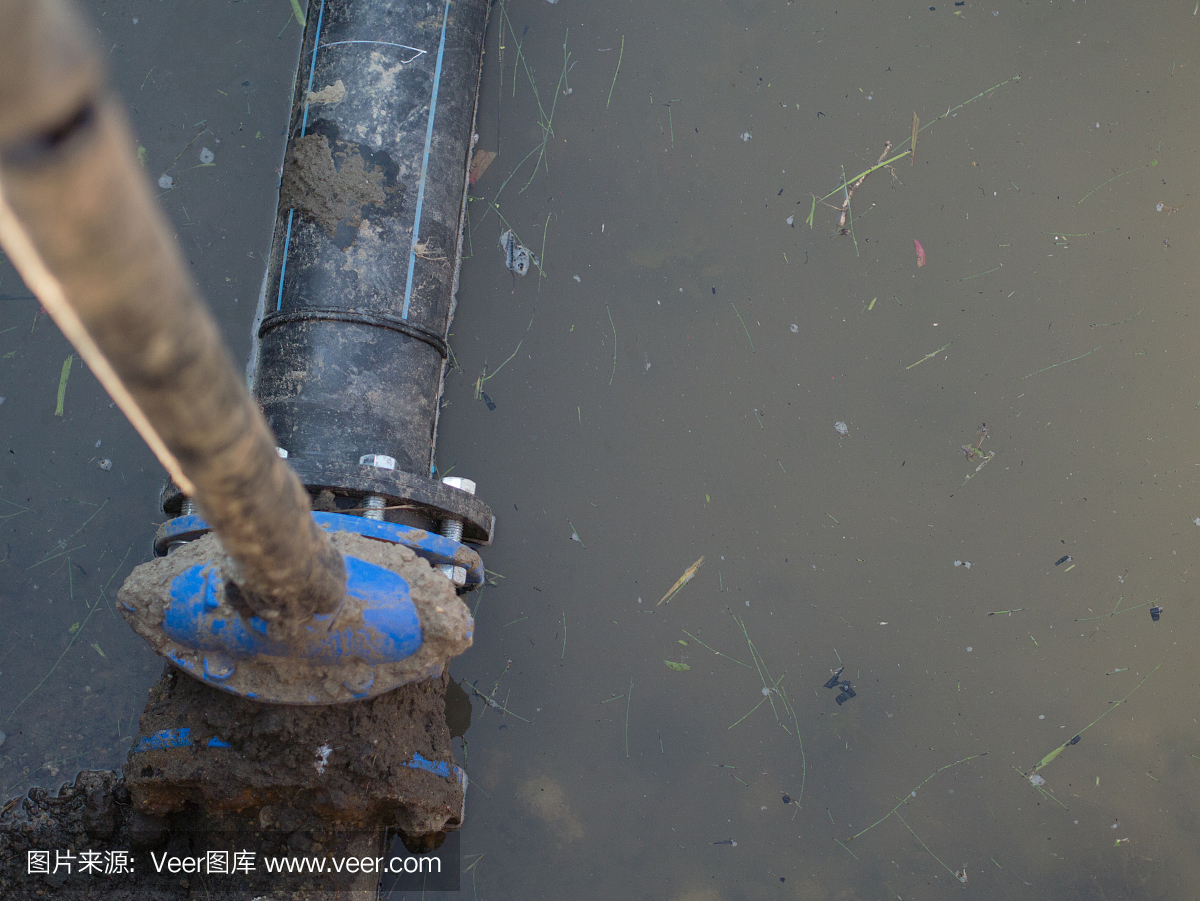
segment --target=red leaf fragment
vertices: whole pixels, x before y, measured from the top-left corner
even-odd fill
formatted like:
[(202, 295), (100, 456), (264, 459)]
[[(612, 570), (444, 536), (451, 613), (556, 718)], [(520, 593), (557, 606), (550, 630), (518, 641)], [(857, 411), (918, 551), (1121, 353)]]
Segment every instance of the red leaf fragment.
[(472, 159), (469, 171), (469, 185), (474, 186), (479, 180), (495, 158), (498, 153), (481, 149), (476, 151)]
[(913, 241), (917, 257), (917, 264), (918, 268), (925, 266), (927, 261), (925, 252), (921, 244), (918, 240), (914, 239)]

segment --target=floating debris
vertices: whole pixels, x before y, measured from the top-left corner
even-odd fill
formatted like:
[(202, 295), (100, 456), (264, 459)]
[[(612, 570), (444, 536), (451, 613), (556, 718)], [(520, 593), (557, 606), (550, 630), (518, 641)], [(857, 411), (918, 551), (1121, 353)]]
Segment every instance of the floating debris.
[(484, 150), (481, 149), (476, 151), (472, 159), (469, 171), (469, 184), (472, 186), (476, 184), (497, 156), (497, 152)]
[(1069, 555), (1065, 555), (1055, 562), (1055, 566), (1058, 566), (1066, 562), (1072, 561), (1072, 557)]
[[(855, 692), (850, 681), (839, 679), (845, 668), (843, 664), (836, 671), (832, 672), (831, 678), (823, 686), (828, 689), (837, 688), (842, 689), (835, 699), (836, 703), (840, 706), (850, 699), (856, 696)], [(768, 690), (764, 687), (764, 695)]]
[(174, 179), (170, 176), (166, 174), (163, 174), (158, 181), (158, 186), (162, 189), (167, 190), (172, 189), (175, 185)]
[(202, 165), (210, 165), (214, 163), (215, 155), (213, 151), (206, 147), (203, 146), (199, 154), (199, 158)]
[(521, 276), (527, 275), (531, 262), (536, 265), (539, 261), (529, 250), (518, 242), (513, 231), (509, 228), (500, 237), (500, 245), (505, 255), (505, 262), (506, 268)]
[(837, 421), (833, 424), (836, 432), (843, 437), (848, 436), (849, 430), (847, 423), (843, 421)]
[(668, 601), (691, 580), (702, 565), (705, 559), (703, 555), (689, 567), (683, 573), (660, 600), (656, 606), (660, 605)]
[(113, 462), (109, 458), (105, 458), (100, 460), (98, 464), (99, 468), (104, 471), (111, 471), (113, 467)]
[(918, 268), (924, 267), (927, 262), (926, 254), (919, 240), (913, 239), (917, 258), (917, 264)]
[(1150, 610), (1152, 621), (1157, 622), (1160, 620), (1160, 617), (1163, 610), (1162, 606), (1153, 606)]

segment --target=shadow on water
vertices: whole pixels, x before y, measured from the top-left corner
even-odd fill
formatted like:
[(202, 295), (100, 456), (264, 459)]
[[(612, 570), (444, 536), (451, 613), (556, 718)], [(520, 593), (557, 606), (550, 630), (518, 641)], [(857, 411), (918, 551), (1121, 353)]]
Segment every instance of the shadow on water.
[[(1199, 626), (1188, 586), (1198, 537), (1194, 283), (1197, 147), (1186, 113), (1200, 74), (1191, 49), (1200, 18), (1182, 4), (1115, 9), (1092, 3), (955, 4), (553, 3), (522, 0), (493, 6), (478, 121), (481, 148), (499, 153), (473, 189), (438, 466), (474, 479), (500, 519), (488, 587), (474, 598), (478, 642), (453, 670), (509, 712), (478, 699), (459, 752), (473, 782), (462, 846), (472, 897), (663, 897), (667, 899), (953, 897), (967, 884), (993, 898), (1187, 898), (1196, 882), (1198, 724), (1178, 706), (1200, 679), (1188, 636)], [(0, 343), (0, 413), (10, 424), (0, 510), (6, 586), (0, 631), (1, 775), (9, 788), (61, 782), (75, 766), (115, 766), (158, 663), (111, 612), (113, 587), (148, 551), (161, 472), (84, 370), (71, 370), (62, 417), (54, 415), (66, 344), (29, 299), (11, 299)], [(238, 358), (244, 358), (270, 230), (299, 31), (282, 3), (93, 5), (153, 174), (172, 177), (163, 199)], [(852, 195), (852, 235), (839, 236), (839, 211), (812, 202), (876, 164), (888, 141), (906, 150), (915, 111), (923, 126), (915, 155), (871, 174)], [(521, 279), (504, 268), (498, 237), (508, 227), (542, 262)], [(701, 555), (705, 561), (667, 603), (657, 602)], [(855, 697), (823, 687), (839, 666)], [(0, 294), (27, 294), (6, 268)]]

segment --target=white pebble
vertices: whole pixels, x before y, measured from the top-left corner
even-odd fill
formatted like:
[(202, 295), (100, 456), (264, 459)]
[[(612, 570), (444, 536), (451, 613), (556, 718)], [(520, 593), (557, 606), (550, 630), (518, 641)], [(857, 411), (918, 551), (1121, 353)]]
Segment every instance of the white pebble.
[(200, 152), (199, 157), (201, 163), (206, 165), (213, 163), (215, 156), (212, 150), (206, 147), (203, 147)]
[[(790, 326), (790, 331), (794, 334), (798, 333), (799, 328), (797, 323)], [(1197, 519), (1197, 524), (1200, 525), (1200, 518)]]
[(794, 226), (794, 215), (789, 215), (785, 221), (790, 226)]
[(849, 430), (847, 424), (843, 421), (836, 421), (834, 427), (838, 434), (844, 436), (848, 435)]
[(161, 189), (167, 190), (173, 188), (175, 183), (173, 178), (167, 174), (163, 174), (158, 181), (158, 184)]
[(1044, 720), (1045, 719), (1045, 715), (1043, 714), (1044, 715), (1039, 715), (1038, 719), (1040, 720)]
[(967, 646), (965, 650), (969, 653), (973, 651), (973, 647), (971, 646)]

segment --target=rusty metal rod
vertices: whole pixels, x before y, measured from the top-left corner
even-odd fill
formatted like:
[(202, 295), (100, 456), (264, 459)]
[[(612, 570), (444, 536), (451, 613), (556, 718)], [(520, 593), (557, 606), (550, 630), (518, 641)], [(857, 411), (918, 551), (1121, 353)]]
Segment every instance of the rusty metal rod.
[(217, 326), (189, 278), (170, 229), (135, 158), (133, 137), (120, 103), (106, 85), (103, 68), (81, 16), (66, 0), (0, 0), (0, 32), (5, 42), (0, 67), (0, 243), (28, 285), (182, 490), (193, 498), (236, 565), (230, 574), (250, 612), (284, 625), (296, 625), (316, 613), (330, 613), (342, 603), (346, 578), (343, 560), (311, 517), (308, 492), (275, 450), (275, 440), (221, 340)]

